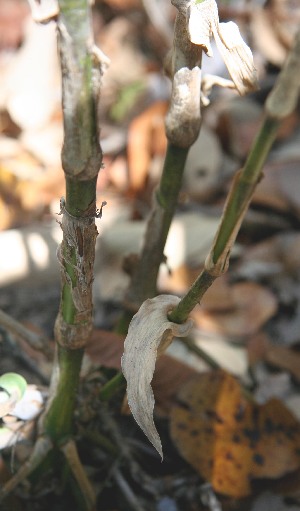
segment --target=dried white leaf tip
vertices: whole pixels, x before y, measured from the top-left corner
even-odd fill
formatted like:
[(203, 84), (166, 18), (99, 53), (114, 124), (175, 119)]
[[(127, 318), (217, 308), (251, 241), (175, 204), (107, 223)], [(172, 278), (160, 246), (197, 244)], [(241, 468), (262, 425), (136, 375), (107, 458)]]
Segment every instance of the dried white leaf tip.
[(41, 23), (46, 23), (52, 20), (55, 20), (59, 13), (59, 5), (57, 0), (28, 0), (31, 10), (34, 21)]
[(169, 321), (167, 315), (179, 302), (179, 298), (171, 295), (161, 295), (145, 301), (131, 321), (124, 346), (124, 353), (122, 357), (122, 370), (127, 382), (127, 389), (128, 403), (134, 418), (140, 427), (161, 456), (163, 458), (161, 441), (153, 421), (154, 398), (151, 383), (153, 377), (157, 355), (165, 350), (175, 336), (184, 337), (190, 332), (193, 322), (189, 320), (183, 324), (176, 324)]
[(252, 53), (250, 49), (244, 41), (240, 33), (238, 26), (233, 22), (223, 23), (219, 23), (219, 19), (217, 5), (215, 0), (193, 0), (188, 12), (188, 29), (191, 42), (202, 47), (205, 52), (208, 56), (213, 56), (210, 41), (211, 37), (214, 36), (218, 50), (222, 56), (231, 77), (239, 94), (243, 95), (258, 88), (257, 76), (253, 61)]

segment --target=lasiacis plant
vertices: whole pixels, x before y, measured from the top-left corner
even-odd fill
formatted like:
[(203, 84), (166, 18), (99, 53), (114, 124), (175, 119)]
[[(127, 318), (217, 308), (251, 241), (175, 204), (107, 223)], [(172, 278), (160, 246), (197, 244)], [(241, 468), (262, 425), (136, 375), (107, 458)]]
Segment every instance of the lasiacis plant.
[[(273, 90), (266, 101), (264, 118), (243, 169), (237, 172), (228, 195), (219, 227), (203, 270), (182, 299), (177, 301), (173, 296), (165, 295), (149, 299), (142, 305), (130, 324), (122, 360), (122, 369), (127, 381), (128, 401), (135, 419), (162, 457), (161, 442), (153, 421), (154, 399), (150, 383), (153, 376), (156, 358), (172, 341), (173, 336), (183, 336), (188, 334), (191, 328), (189, 314), (199, 302), (214, 280), (228, 270), (230, 253), (256, 187), (262, 176), (262, 168), (277, 133), (281, 120), (292, 112), (296, 106), (299, 94), (300, 72), (300, 32), (296, 36), (295, 45), (289, 56)], [(201, 81), (205, 94), (215, 84), (228, 85), (242, 94), (257, 88), (257, 79), (250, 48), (244, 43), (237, 26), (233, 23), (219, 23), (217, 7), (215, 0), (192, 1), (174, 0), (173, 3), (178, 9), (175, 27), (174, 47), (168, 63), (169, 75), (173, 76), (173, 89), (170, 110), (166, 120), (166, 130), (169, 141), (176, 132), (176, 143), (180, 144), (180, 130), (184, 129), (185, 124), (180, 124), (182, 117), (187, 121), (189, 100), (195, 90), (185, 79), (179, 79), (179, 75), (184, 76), (185, 69), (190, 69), (193, 55), (199, 47), (212, 57), (210, 42), (212, 35), (232, 77), (232, 82), (224, 82), (218, 77), (210, 77)], [(182, 105), (186, 105), (184, 114), (176, 119), (176, 113), (183, 110)], [(168, 169), (171, 176), (173, 169)]]

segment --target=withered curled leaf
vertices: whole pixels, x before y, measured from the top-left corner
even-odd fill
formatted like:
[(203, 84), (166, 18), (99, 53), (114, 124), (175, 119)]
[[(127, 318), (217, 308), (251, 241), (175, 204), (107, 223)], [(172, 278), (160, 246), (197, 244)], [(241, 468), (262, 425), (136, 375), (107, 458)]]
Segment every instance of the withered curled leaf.
[(219, 19), (217, 5), (215, 0), (204, 0), (201, 2), (193, 0), (188, 12), (188, 28), (191, 42), (202, 47), (205, 52), (209, 57), (213, 56), (210, 40), (213, 34), (218, 50), (222, 56), (231, 77), (239, 94), (243, 95), (258, 88), (257, 78), (251, 50), (244, 41), (240, 33), (238, 26), (233, 22), (223, 23), (219, 23)]
[(252, 53), (248, 45), (244, 41), (241, 35), (238, 26), (233, 22), (231, 21), (227, 23), (220, 23), (217, 30), (214, 33), (214, 37), (219, 51), (222, 56), (226, 66), (239, 94), (243, 95), (258, 88), (256, 72), (254, 67)]
[(131, 321), (124, 345), (124, 353), (122, 357), (122, 370), (127, 382), (127, 389), (128, 403), (134, 418), (140, 427), (158, 452), (163, 458), (161, 441), (153, 421), (154, 397), (151, 385), (157, 356), (161, 354), (172, 341), (173, 337), (183, 337), (188, 335), (193, 323), (191, 319), (183, 324), (176, 324), (169, 321), (167, 315), (179, 302), (179, 298), (171, 295), (161, 295), (151, 299), (146, 300)]
[(201, 46), (209, 58), (213, 56), (213, 52), (210, 44), (210, 40), (213, 34), (213, 27), (215, 27), (219, 24), (218, 17), (218, 9), (215, 0), (205, 0), (201, 3), (193, 2), (192, 3), (188, 11), (188, 29), (190, 37), (190, 41), (194, 44)]

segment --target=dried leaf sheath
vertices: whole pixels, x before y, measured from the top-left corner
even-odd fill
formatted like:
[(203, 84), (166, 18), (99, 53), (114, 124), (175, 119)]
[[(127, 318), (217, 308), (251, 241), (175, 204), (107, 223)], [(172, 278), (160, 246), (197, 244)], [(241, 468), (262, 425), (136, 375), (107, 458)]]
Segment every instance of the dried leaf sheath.
[(58, 258), (61, 269), (62, 287), (63, 291), (66, 285), (70, 288), (75, 311), (73, 324), (69, 324), (63, 318), (61, 310), (58, 316), (55, 327), (56, 338), (60, 345), (67, 348), (78, 349), (84, 346), (89, 335), (92, 329), (92, 296), (93, 266), (95, 254), (95, 241), (98, 233), (95, 224), (95, 220), (94, 216), (81, 217), (75, 217), (69, 214), (65, 208), (64, 204), (62, 204), (62, 210), (63, 218), (60, 224), (63, 231), (64, 237), (63, 241), (58, 251)]
[(213, 35), (218, 49), (225, 63), (231, 77), (239, 94), (243, 95), (258, 88), (256, 72), (253, 62), (252, 52), (243, 39), (240, 33), (238, 26), (233, 22), (223, 23), (219, 23), (218, 8), (215, 0), (205, 0), (201, 3), (193, 2), (188, 11), (188, 26), (190, 39), (193, 44), (201, 46), (208, 56), (213, 56), (210, 40)]
[[(58, 33), (58, 44), (60, 53), (63, 89), (62, 93), (62, 103), (64, 115), (64, 142), (62, 152), (62, 163), (64, 172), (67, 177), (79, 180), (89, 180), (97, 177), (102, 161), (102, 151), (99, 143), (98, 106), (101, 82), (101, 76), (107, 64), (104, 57), (101, 61), (101, 52), (93, 46), (92, 40), (87, 34), (90, 28), (90, 23), (88, 11), (78, 9), (76, 13), (77, 21), (73, 19), (73, 14), (66, 4), (66, 12), (61, 10), (57, 25)], [(81, 30), (77, 28), (81, 21)], [(78, 44), (74, 45), (75, 36)], [(64, 0), (63, 4), (68, 3)]]
[(153, 421), (154, 398), (152, 389), (150, 384), (153, 377), (157, 356), (163, 352), (172, 341), (174, 336), (181, 337), (188, 335), (193, 323), (191, 319), (183, 324), (177, 324), (170, 322), (167, 318), (167, 313), (179, 303), (179, 298), (171, 295), (161, 295), (145, 301), (131, 321), (124, 346), (124, 353), (122, 359), (122, 370), (127, 382), (127, 393), (129, 406), (136, 421), (162, 458), (163, 456), (161, 442)]

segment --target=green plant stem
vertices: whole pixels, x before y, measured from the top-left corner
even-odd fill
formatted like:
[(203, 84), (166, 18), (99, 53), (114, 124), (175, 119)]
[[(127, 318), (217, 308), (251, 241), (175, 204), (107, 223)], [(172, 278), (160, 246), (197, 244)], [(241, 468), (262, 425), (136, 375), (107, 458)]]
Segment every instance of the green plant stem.
[(178, 200), (178, 195), (181, 188), (184, 169), (189, 148), (181, 148), (169, 143), (167, 147), (166, 155), (159, 187), (157, 191), (157, 196), (159, 204), (161, 205), (168, 214), (168, 220), (170, 221), (169, 214), (173, 214)]
[(99, 393), (99, 397), (101, 401), (108, 401), (113, 397), (114, 397), (117, 392), (119, 392), (122, 387), (124, 387), (124, 391), (126, 386), (126, 381), (122, 373), (120, 372), (119, 372), (104, 385), (101, 389)]
[[(83, 354), (83, 349), (70, 349), (57, 345), (57, 362), (59, 369), (59, 377), (56, 383), (55, 396), (49, 409), (45, 419), (45, 428), (53, 441), (72, 433), (72, 419), (76, 394), (79, 381), (79, 377)], [(90, 209), (91, 205), (95, 203), (96, 193), (96, 179), (88, 181), (78, 181), (75, 179), (66, 178), (66, 210), (75, 217), (82, 217), (86, 216)], [(77, 310), (72, 297), (72, 289), (76, 284), (77, 277), (72, 264), (66, 264), (66, 271), (70, 278), (71, 285), (66, 281), (63, 286), (62, 293), (61, 310), (63, 319), (66, 323), (73, 324), (76, 316)], [(76, 263), (75, 247), (71, 255), (71, 260)]]
[[(223, 257), (226, 262), (241, 222), (245, 214), (250, 200), (253, 194), (255, 188), (262, 176), (261, 171), (271, 147), (276, 137), (280, 124), (279, 120), (267, 115), (266, 114), (243, 169), (234, 183), (227, 200), (219, 228), (211, 251), (213, 263), (217, 264), (219, 259)], [(205, 268), (188, 291), (169, 315), (170, 322), (181, 323), (187, 320), (190, 313), (193, 309), (200, 301), (206, 291), (218, 276), (218, 272), (214, 273), (209, 271)]]
[(146, 299), (154, 297), (157, 291), (156, 284), (160, 265), (164, 259), (164, 250), (169, 230), (175, 211), (182, 182), (182, 177), (189, 148), (181, 148), (168, 143), (162, 174), (159, 186), (154, 197), (154, 202), (147, 225), (144, 241), (144, 245), (138, 261), (132, 271), (131, 281), (125, 297), (125, 309), (116, 326), (115, 331), (121, 334), (127, 334), (128, 329), (131, 319), (140, 306)]
[(261, 171), (277, 134), (280, 125), (280, 121), (266, 115), (256, 137), (237, 184), (231, 197), (233, 197), (225, 210), (214, 248), (214, 262), (217, 262), (224, 250), (243, 212), (243, 210), (249, 199), (251, 199), (253, 192), (253, 186), (256, 186), (262, 176)]
[(64, 441), (68, 435), (72, 435), (73, 416), (75, 401), (78, 388), (80, 371), (84, 350), (69, 350), (59, 346), (57, 348), (57, 362), (59, 369), (59, 378), (55, 390), (55, 396), (47, 413), (44, 422), (45, 431), (51, 438), (55, 442)]
[(77, 217), (85, 216), (89, 216), (89, 209), (91, 204), (95, 203), (96, 199), (96, 190), (97, 176), (93, 179), (80, 181), (75, 179), (70, 178), (66, 178), (66, 208), (71, 215)]
[(216, 278), (210, 274), (204, 269), (192, 285), (184, 297), (180, 301), (178, 305), (169, 313), (169, 320), (175, 323), (182, 323), (186, 321), (190, 313), (199, 302), (207, 290), (212, 284)]
[(130, 286), (126, 296), (126, 301), (138, 308), (142, 304), (145, 299), (155, 296), (156, 292), (156, 282), (159, 269), (164, 257), (164, 249), (170, 226), (177, 203), (178, 197), (182, 182), (182, 177), (188, 152), (188, 149), (177, 147), (169, 143), (167, 149), (162, 175), (159, 187), (156, 193), (154, 206), (148, 222), (145, 237), (145, 243), (138, 264), (134, 270)]
[(62, 220), (63, 240), (59, 256), (61, 265), (62, 287), (60, 309), (55, 326), (56, 352), (48, 405), (43, 420), (45, 431), (55, 444), (59, 445), (72, 435), (73, 417), (84, 347), (88, 339), (92, 326), (92, 281), (96, 234), (95, 220), (96, 204), (96, 186), (98, 173), (101, 166), (102, 154), (98, 139), (97, 114), (100, 79), (100, 64), (95, 62), (92, 46), (93, 40), (89, 0), (59, 0), (58, 35), (62, 74), (64, 134), (64, 143), (62, 151), (62, 161), (66, 182), (66, 198), (62, 206)]

